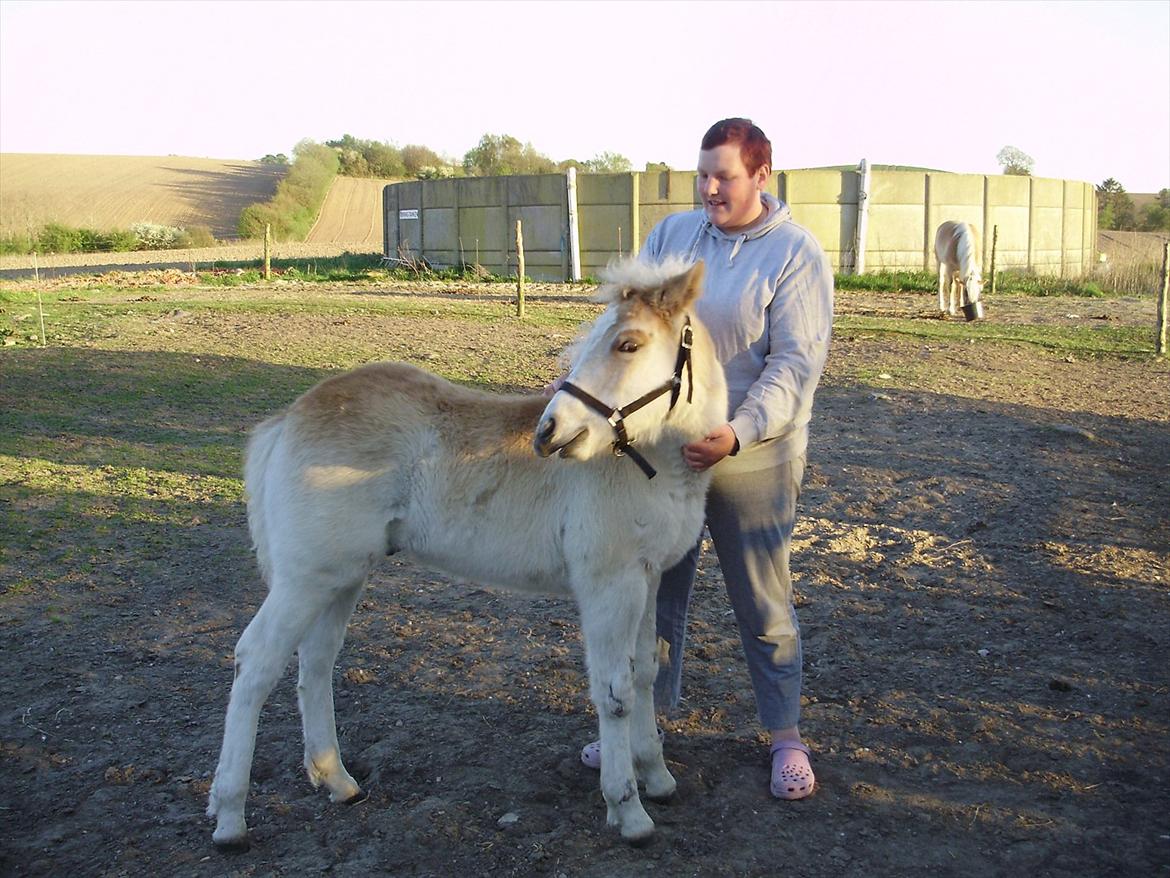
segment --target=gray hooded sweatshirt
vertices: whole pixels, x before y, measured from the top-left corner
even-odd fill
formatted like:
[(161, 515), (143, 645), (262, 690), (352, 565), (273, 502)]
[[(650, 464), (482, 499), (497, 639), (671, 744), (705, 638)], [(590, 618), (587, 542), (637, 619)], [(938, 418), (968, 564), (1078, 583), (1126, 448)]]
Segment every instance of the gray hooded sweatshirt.
[(792, 220), (788, 206), (764, 192), (765, 219), (744, 232), (728, 235), (713, 225), (702, 209), (668, 216), (653, 229), (639, 257), (654, 260), (670, 255), (705, 261), (705, 288), (695, 307), (698, 316), (712, 336), (719, 361), (723, 364), (730, 397), (729, 421), (741, 446), (737, 455), (719, 462), (717, 472), (754, 471), (792, 460), (806, 452), (813, 399), (828, 353), (831, 331), (834, 289), (831, 265), (814, 236)]

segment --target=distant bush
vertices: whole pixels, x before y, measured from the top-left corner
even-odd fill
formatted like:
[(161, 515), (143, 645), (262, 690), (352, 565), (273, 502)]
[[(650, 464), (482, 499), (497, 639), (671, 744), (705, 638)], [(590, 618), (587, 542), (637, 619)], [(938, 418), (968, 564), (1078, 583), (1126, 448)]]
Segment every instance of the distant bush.
[(294, 160), (287, 175), (278, 185), (275, 195), (269, 201), (250, 205), (242, 211), (239, 226), (240, 234), (246, 238), (263, 238), (265, 225), (271, 225), (272, 232), (278, 239), (299, 241), (305, 238), (316, 219), (330, 186), (339, 169), (339, 154), (333, 149), (305, 139), (294, 150)]
[(185, 230), (187, 242), (185, 246), (192, 248), (204, 248), (216, 246), (218, 242), (214, 236), (210, 227), (202, 225), (197, 226), (190, 226)]
[(0, 254), (54, 253), (127, 252), (139, 250), (173, 249), (213, 246), (217, 243), (209, 227), (201, 226), (187, 229), (143, 222), (135, 224), (128, 230), (97, 231), (92, 229), (71, 227), (56, 223), (47, 224), (35, 233), (11, 234), (0, 237)]
[(137, 244), (135, 249), (146, 250), (173, 249), (184, 245), (185, 233), (181, 228), (143, 222), (132, 224), (130, 231), (135, 236)]

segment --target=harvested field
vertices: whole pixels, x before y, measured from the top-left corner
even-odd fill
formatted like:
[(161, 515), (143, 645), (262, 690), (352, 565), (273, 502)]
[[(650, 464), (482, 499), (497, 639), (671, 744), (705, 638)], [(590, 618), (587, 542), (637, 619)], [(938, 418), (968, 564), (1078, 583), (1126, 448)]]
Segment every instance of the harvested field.
[[(817, 400), (793, 561), (807, 668), (802, 729), (813, 750), (820, 791), (809, 800), (780, 804), (767, 795), (765, 747), (716, 557), (704, 556), (692, 611), (682, 714), (666, 721), (666, 757), (681, 786), (673, 803), (648, 806), (660, 832), (648, 849), (630, 849), (606, 830), (597, 776), (579, 765), (576, 752), (595, 733), (573, 603), (488, 592), (394, 556), (380, 565), (360, 603), (334, 677), (341, 750), (367, 797), (350, 808), (332, 804), (304, 778), (293, 668), (287, 672), (262, 712), (249, 804), (252, 850), (232, 856), (214, 851), (203, 808), (220, 741), (236, 639), (263, 597), (244, 522), (239, 467), (247, 430), (319, 379), (370, 359), (402, 359), (488, 390), (539, 389), (579, 323), (598, 313), (582, 288), (532, 284), (526, 321), (515, 320), (508, 285), (282, 284), (225, 289), (183, 283), (120, 287), (72, 280), (0, 285), (0, 425), (0, 703), (3, 832), (0, 873), (16, 875), (343, 876), (770, 876), (784, 870), (813, 878), (966, 878), (1163, 875), (1170, 864), (1170, 509), (1170, 366), (1151, 357), (1152, 300), (1000, 297), (978, 325), (937, 319), (930, 295), (840, 293), (828, 369)], [(36, 346), (36, 291), (43, 295), (51, 345)]]
[(240, 213), (246, 205), (270, 199), (287, 168), (249, 161), (180, 157), (103, 156), (7, 153), (0, 155), (0, 234), (25, 233), (51, 222), (99, 230), (125, 229), (140, 221), (179, 227), (208, 226), (217, 239), (236, 238)]
[(306, 238), (306, 244), (335, 244), (365, 251), (381, 251), (383, 247), (383, 188), (394, 180), (370, 178), (357, 178), (338, 176), (334, 180), (317, 220)]

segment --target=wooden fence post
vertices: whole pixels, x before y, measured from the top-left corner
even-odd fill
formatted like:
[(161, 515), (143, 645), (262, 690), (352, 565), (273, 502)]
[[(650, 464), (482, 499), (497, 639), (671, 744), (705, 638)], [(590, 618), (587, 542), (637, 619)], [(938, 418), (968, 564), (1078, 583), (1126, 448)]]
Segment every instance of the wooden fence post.
[(263, 264), (264, 280), (267, 281), (271, 279), (270, 262), (270, 247), (271, 229), (270, 224), (266, 224), (265, 228), (264, 243), (264, 251)]
[(1170, 243), (1164, 243), (1163, 248), (1163, 256), (1160, 287), (1158, 301), (1158, 331), (1156, 343), (1156, 354), (1163, 357), (1167, 351), (1167, 344), (1168, 322), (1170, 307), (1168, 300), (1170, 296)]
[(516, 242), (518, 271), (517, 280), (517, 317), (523, 319), (525, 315), (525, 293), (524, 289), (525, 261), (523, 244), (522, 225), (521, 219), (516, 220)]
[(996, 256), (998, 232), (998, 225), (994, 225), (993, 229), (992, 246), (990, 260), (990, 297), (994, 299), (997, 289)]

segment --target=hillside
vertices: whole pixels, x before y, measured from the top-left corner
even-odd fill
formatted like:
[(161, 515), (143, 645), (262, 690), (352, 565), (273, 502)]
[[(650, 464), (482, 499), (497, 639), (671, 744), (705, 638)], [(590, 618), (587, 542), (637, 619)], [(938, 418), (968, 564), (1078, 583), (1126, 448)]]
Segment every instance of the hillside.
[(286, 168), (249, 161), (180, 157), (103, 156), (7, 153), (0, 155), (0, 234), (22, 233), (51, 222), (100, 230), (124, 229), (143, 221), (178, 227), (206, 226), (220, 239), (236, 238), (240, 211), (250, 203), (270, 199)]
[(307, 244), (341, 244), (354, 245), (364, 251), (380, 251), (383, 245), (383, 188), (394, 180), (370, 178), (355, 178), (338, 176), (334, 181), (317, 220), (306, 239)]

